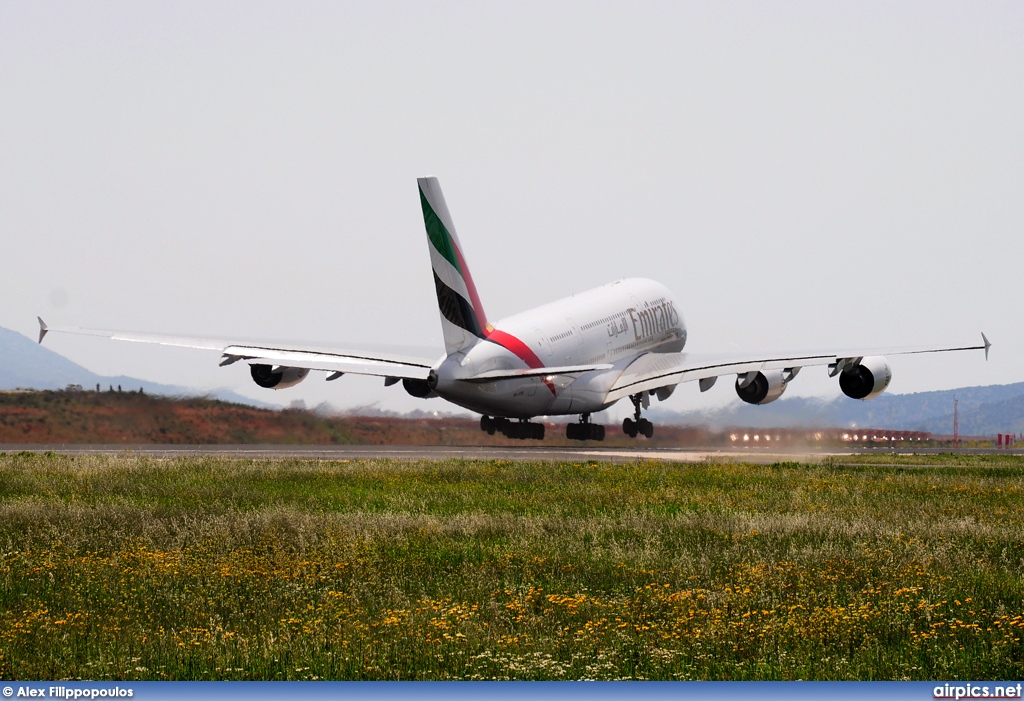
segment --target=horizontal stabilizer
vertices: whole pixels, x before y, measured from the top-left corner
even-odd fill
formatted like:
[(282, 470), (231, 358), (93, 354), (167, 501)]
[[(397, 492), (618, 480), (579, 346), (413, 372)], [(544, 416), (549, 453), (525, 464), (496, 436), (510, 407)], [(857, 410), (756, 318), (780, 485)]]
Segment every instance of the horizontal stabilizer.
[(608, 364), (591, 364), (589, 365), (581, 365), (554, 367), (545, 367), (515, 370), (495, 370), (481, 373), (461, 380), (469, 382), (487, 382), (508, 379), (516, 379), (529, 377), (579, 374), (592, 371), (609, 370), (615, 366)]

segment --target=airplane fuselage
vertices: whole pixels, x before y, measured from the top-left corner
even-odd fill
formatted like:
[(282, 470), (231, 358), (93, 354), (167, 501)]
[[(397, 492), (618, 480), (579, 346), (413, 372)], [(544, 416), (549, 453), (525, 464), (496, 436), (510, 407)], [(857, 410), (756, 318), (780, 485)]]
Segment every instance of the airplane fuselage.
[[(607, 392), (624, 367), (644, 352), (676, 352), (682, 350), (687, 339), (683, 317), (669, 290), (659, 283), (645, 279), (625, 279), (503, 319), (490, 328), (487, 339), (443, 359), (435, 368), (437, 395), (474, 412), (512, 418), (528, 418), (541, 415), (583, 414), (598, 411), (615, 402), (606, 402)], [(590, 364), (610, 364), (613, 368), (572, 375), (546, 375), (486, 381), (468, 379), (487, 372), (549, 367), (555, 368)]]

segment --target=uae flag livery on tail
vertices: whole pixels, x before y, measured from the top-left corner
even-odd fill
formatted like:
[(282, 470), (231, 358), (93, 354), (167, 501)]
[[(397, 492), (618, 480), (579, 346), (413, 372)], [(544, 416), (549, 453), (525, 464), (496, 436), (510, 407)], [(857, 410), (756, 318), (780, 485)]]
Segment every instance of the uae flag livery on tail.
[(449, 355), (473, 345), (488, 336), (490, 329), (438, 181), (437, 177), (426, 177), (417, 179), (435, 285), (442, 322), (446, 351)]
[(417, 179), (436, 291), (447, 355), (462, 351), (485, 339), (505, 348), (523, 360), (529, 368), (541, 368), (543, 364), (534, 351), (517, 337), (494, 328), (488, 322), (437, 178), (426, 177)]

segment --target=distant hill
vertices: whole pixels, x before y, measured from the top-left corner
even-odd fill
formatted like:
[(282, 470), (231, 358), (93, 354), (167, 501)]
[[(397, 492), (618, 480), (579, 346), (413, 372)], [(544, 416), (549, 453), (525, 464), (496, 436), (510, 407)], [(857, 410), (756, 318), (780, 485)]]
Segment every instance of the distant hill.
[(809, 398), (783, 398), (764, 406), (748, 405), (737, 400), (728, 406), (717, 410), (671, 411), (654, 405), (648, 415), (657, 423), (680, 425), (696, 425), (718, 428), (733, 426), (757, 428), (834, 427), (840, 428), (860, 426), (884, 429), (925, 431), (937, 434), (952, 434), (954, 397), (959, 400), (959, 428), (962, 435), (989, 435), (1024, 432), (1024, 383), (1016, 383), (897, 395), (885, 394), (867, 401), (853, 400), (843, 396), (828, 400)]
[[(62, 389), (73, 384), (81, 385), (85, 389), (94, 389), (98, 383), (103, 390), (120, 385), (125, 391), (143, 388), (145, 392), (162, 395), (177, 396), (193, 396), (207, 394), (191, 388), (157, 383), (126, 376), (102, 376), (92, 372), (15, 331), (0, 327), (0, 390), (27, 389)], [(219, 390), (208, 394), (213, 397), (224, 401), (254, 406), (271, 407), (275, 405), (248, 398), (230, 391)]]

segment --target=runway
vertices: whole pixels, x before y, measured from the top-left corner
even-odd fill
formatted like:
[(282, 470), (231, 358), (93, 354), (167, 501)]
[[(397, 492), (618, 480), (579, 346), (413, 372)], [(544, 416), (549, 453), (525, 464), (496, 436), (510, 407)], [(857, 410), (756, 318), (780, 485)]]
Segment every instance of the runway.
[[(454, 459), (535, 462), (594, 461), (611, 462), (628, 462), (650, 460), (681, 462), (696, 462), (712, 459), (731, 459), (769, 463), (796, 459), (795, 454), (731, 451), (669, 449), (574, 447), (551, 447), (533, 446), (511, 447), (475, 446), (339, 446), (253, 445), (165, 445), (153, 444), (131, 445), (76, 445), (0, 444), (0, 450), (9, 453), (25, 451), (38, 452), (52, 451), (60, 454), (77, 455), (129, 453), (159, 458), (201, 456), (261, 459), (360, 460), (382, 459), (416, 461), (426, 460), (435, 461)], [(816, 460), (830, 453), (816, 453), (812, 458)]]
[[(324, 446), (267, 444), (257, 445), (178, 445), (156, 444), (0, 444), (0, 451), (10, 454), (25, 451), (42, 453), (50, 451), (67, 455), (115, 454), (128, 453), (157, 458), (200, 456), (253, 459), (365, 460), (380, 459), (416, 461), (427, 460), (434, 461), (454, 459), (477, 460), (499, 460), (529, 462), (565, 462), (596, 461), (617, 463), (652, 460), (674, 462), (729, 461), (768, 464), (787, 461), (816, 463), (825, 458), (856, 454), (889, 453), (893, 450), (864, 448), (857, 450), (786, 450), (692, 448), (634, 448), (589, 446), (567, 447), (525, 446), (519, 447), (473, 446)], [(1012, 454), (1023, 455), (1024, 451), (1012, 450), (982, 449), (959, 452)], [(910, 453), (937, 453), (949, 450), (918, 448)]]

